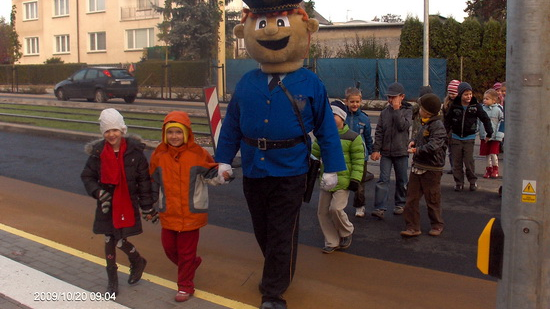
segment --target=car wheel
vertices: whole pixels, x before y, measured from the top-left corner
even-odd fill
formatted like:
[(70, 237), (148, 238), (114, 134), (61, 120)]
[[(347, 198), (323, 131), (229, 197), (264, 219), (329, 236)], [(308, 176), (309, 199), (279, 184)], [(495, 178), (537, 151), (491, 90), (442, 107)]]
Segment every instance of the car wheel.
[(92, 102), (96, 99), (92, 98), (87, 98), (86, 100), (89, 102)]
[(97, 89), (95, 93), (95, 101), (98, 103), (103, 103), (107, 102), (107, 98), (104, 91), (101, 89)]
[(125, 102), (128, 103), (133, 103), (135, 101), (136, 97), (137, 96), (125, 96), (124, 99)]
[(67, 101), (68, 99), (68, 97), (67, 97), (63, 88), (59, 88), (56, 93), (56, 96), (58, 100), (63, 101)]

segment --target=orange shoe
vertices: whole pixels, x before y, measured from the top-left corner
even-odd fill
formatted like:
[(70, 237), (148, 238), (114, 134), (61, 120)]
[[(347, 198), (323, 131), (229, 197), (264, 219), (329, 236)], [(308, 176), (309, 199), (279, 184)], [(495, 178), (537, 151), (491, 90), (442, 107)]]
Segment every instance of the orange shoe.
[(418, 230), (408, 229), (404, 231), (402, 231), (401, 230), (400, 235), (406, 237), (413, 237), (418, 236), (422, 234), (422, 232)]

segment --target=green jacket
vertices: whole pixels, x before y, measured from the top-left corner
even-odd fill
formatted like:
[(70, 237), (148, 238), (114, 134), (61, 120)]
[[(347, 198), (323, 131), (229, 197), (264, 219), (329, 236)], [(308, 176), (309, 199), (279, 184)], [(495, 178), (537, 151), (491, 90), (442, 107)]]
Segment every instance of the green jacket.
[[(339, 190), (347, 190), (347, 189), (352, 178), (353, 179), (360, 182), (363, 175), (365, 152), (364, 142), (359, 134), (349, 129), (349, 125), (345, 125), (343, 129), (338, 130), (340, 138), (347, 169), (344, 171), (337, 172), (338, 178), (338, 184), (330, 191), (333, 192)], [(312, 147), (312, 154), (318, 158), (322, 158), (319, 145), (315, 142)]]

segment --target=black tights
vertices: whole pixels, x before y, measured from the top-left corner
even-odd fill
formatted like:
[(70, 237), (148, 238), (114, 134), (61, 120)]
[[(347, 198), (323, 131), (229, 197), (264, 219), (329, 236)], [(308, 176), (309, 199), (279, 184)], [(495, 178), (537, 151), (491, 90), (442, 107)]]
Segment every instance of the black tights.
[(127, 241), (126, 238), (120, 239), (117, 243), (114, 237), (110, 235), (105, 235), (105, 254), (107, 265), (107, 267), (112, 267), (116, 266), (116, 247), (123, 251), (127, 255), (130, 260), (135, 259), (140, 256), (133, 244)]

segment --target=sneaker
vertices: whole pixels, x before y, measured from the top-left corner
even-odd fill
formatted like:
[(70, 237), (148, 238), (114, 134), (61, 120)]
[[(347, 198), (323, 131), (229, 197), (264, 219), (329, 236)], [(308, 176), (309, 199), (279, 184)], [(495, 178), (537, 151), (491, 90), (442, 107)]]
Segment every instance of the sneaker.
[(479, 186), (475, 183), (471, 184), (470, 185), (469, 190), (472, 191), (477, 191), (478, 187)]
[(178, 302), (184, 302), (190, 299), (191, 294), (184, 291), (178, 291), (175, 297), (175, 301)]
[(329, 254), (335, 252), (338, 248), (339, 247), (334, 247), (326, 246), (322, 248), (322, 252), (326, 254)]
[(463, 189), (463, 185), (461, 185), (457, 184), (456, 186), (455, 184), (454, 191), (462, 191)]
[(365, 207), (363, 206), (361, 207), (356, 208), (355, 217), (359, 217), (361, 218), (365, 217)]
[(402, 206), (395, 206), (393, 212), (394, 215), (401, 215), (404, 211), (404, 207)]
[(431, 236), (438, 236), (442, 233), (443, 229), (441, 228), (432, 228), (429, 232), (428, 234)]
[(401, 230), (400, 235), (406, 237), (413, 237), (418, 236), (422, 234), (422, 232), (420, 231), (410, 229), (406, 229), (408, 230), (402, 231)]
[(352, 234), (350, 234), (350, 235), (346, 237), (342, 237), (340, 238), (339, 249), (346, 249), (350, 247), (352, 240)]
[(375, 209), (371, 214), (372, 216), (377, 217), (380, 219), (383, 219), (384, 217), (384, 215), (385, 211), (381, 209)]

